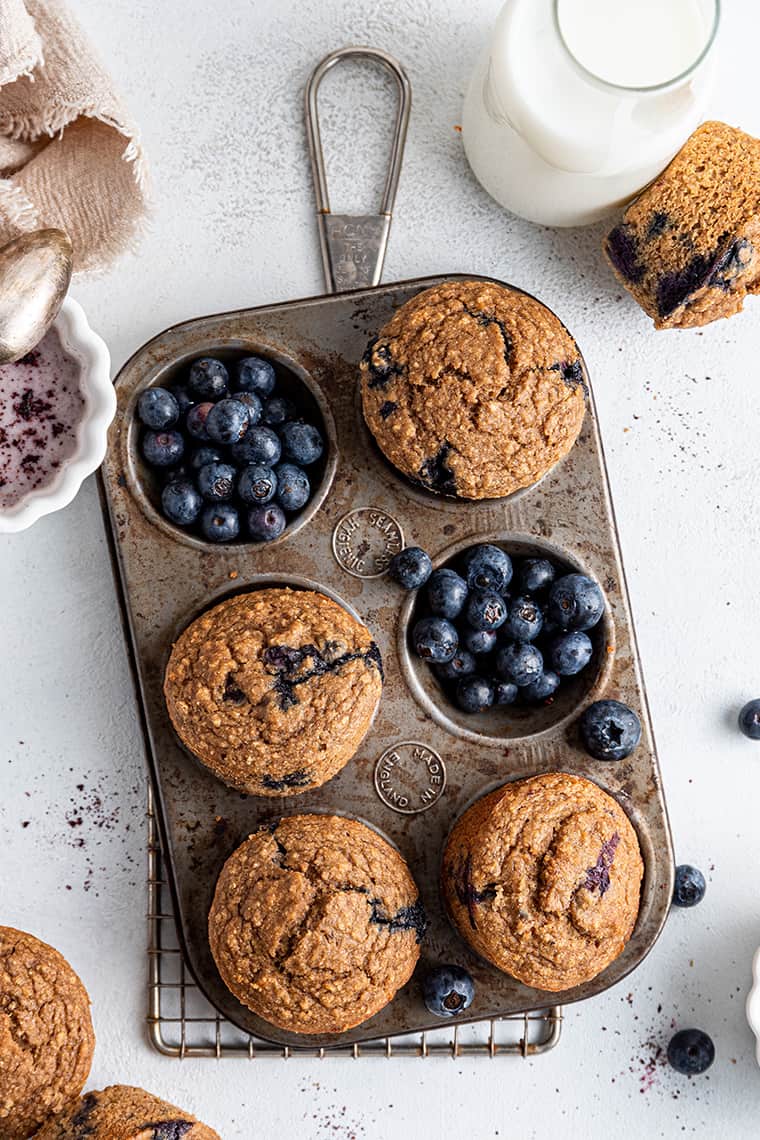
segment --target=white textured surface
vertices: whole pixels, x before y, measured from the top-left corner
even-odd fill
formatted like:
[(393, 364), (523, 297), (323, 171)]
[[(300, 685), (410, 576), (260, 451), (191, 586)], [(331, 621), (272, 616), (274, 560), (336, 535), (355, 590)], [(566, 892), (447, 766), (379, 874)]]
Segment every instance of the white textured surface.
[[(1, 543), (0, 584), (3, 599), (0, 920), (30, 929), (59, 947), (80, 971), (93, 996), (98, 1045), (91, 1083), (134, 1082), (194, 1109), (227, 1139), (288, 1136), (378, 1139), (396, 1135), (598, 1137), (756, 1135), (760, 1082), (743, 1008), (760, 929), (758, 801), (760, 752), (733, 728), (737, 706), (758, 693), (757, 551), (760, 538), (757, 462), (760, 299), (741, 316), (696, 333), (656, 333), (601, 264), (599, 229), (555, 233), (504, 215), (471, 180), (456, 131), (463, 86), (498, 1), (399, 0), (383, 5), (344, 0), (218, 0), (75, 1), (140, 123), (154, 172), (158, 213), (137, 258), (75, 291), (119, 365), (149, 334), (190, 315), (316, 293), (321, 285), (299, 95), (307, 72), (324, 53), (351, 40), (369, 42), (398, 54), (410, 72), (416, 98), (385, 278), (461, 269), (500, 276), (538, 294), (563, 316), (583, 348), (594, 380), (678, 854), (709, 874), (709, 895), (698, 910), (674, 913), (658, 946), (628, 984), (568, 1014), (563, 1043), (552, 1055), (529, 1062), (174, 1062), (150, 1053), (144, 1035), (144, 782), (140, 741), (93, 480), (68, 509)], [(385, 85), (350, 75), (343, 91), (356, 105), (339, 109), (335, 79), (325, 86), (325, 141), (349, 131), (332, 164), (335, 207), (347, 206), (361, 167), (377, 167), (366, 135), (389, 103)], [(727, 0), (718, 114), (760, 134), (752, 43), (760, 31), (755, 0)], [(675, 1025), (703, 1026), (716, 1040), (717, 1061), (707, 1077), (687, 1082), (655, 1060)], [(368, 178), (360, 178), (366, 202), (373, 200)]]

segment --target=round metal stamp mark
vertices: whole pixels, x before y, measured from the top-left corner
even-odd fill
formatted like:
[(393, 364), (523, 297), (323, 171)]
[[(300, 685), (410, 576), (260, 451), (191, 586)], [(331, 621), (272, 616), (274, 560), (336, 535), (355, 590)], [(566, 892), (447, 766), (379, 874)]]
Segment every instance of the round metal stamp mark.
[(385, 511), (374, 507), (362, 507), (351, 510), (340, 519), (333, 533), (332, 545), (335, 558), (341, 567), (351, 575), (362, 578), (375, 578), (385, 573), (393, 556), (403, 549), (403, 533), (399, 522)]
[(434, 750), (417, 741), (402, 741), (386, 750), (376, 762), (374, 778), (376, 790), (380, 798), (388, 807), (402, 814), (416, 814), (427, 810), (441, 798), (446, 785), (446, 770), (443, 760)]

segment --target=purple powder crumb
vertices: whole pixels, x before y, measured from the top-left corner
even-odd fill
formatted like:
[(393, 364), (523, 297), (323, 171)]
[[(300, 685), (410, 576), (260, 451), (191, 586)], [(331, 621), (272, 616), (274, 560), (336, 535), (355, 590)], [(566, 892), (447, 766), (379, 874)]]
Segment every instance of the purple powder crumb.
[(14, 410), (21, 419), (25, 421), (29, 421), (41, 418), (45, 413), (50, 411), (52, 407), (51, 403), (35, 396), (32, 388), (28, 388), (23, 393), (20, 399), (15, 402), (13, 406)]

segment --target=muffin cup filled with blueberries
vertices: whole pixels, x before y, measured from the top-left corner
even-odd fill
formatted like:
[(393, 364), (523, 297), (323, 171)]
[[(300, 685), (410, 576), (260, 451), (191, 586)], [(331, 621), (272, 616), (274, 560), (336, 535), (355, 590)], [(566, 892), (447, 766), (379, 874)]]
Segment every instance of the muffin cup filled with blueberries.
[(567, 553), (528, 537), (507, 536), (461, 544), (441, 556), (435, 567), (426, 552), (408, 547), (396, 557), (389, 572), (401, 587), (411, 591), (403, 610), (401, 624), (401, 656), (415, 694), (430, 714), (450, 728), (497, 742), (540, 734), (572, 716), (601, 685), (614, 653), (614, 630), (600, 585)]
[(173, 368), (171, 376), (142, 389), (133, 408), (131, 429), (137, 461), (138, 481), (160, 518), (181, 533), (212, 544), (267, 543), (279, 538), (313, 506), (328, 473), (330, 442), (324, 411), (305, 381), (272, 353), (210, 351)]

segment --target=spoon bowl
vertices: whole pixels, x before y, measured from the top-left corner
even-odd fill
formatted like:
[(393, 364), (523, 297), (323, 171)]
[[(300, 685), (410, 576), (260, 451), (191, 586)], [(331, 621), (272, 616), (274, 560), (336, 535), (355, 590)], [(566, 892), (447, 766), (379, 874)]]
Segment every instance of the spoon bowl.
[(49, 228), (23, 234), (0, 248), (0, 365), (20, 359), (38, 344), (58, 314), (68, 289), (72, 271), (72, 245), (67, 235), (59, 229)]

